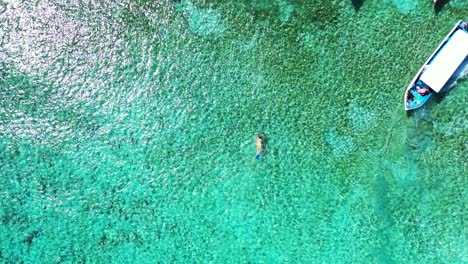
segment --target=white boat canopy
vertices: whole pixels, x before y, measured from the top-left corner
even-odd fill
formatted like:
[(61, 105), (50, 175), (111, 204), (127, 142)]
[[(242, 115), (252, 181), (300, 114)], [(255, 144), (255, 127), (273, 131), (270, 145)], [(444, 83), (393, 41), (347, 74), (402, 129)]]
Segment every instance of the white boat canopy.
[(420, 80), (429, 86), (434, 92), (439, 92), (444, 86), (449, 79), (468, 55), (468, 34), (462, 30), (457, 30), (430, 64), (421, 76)]

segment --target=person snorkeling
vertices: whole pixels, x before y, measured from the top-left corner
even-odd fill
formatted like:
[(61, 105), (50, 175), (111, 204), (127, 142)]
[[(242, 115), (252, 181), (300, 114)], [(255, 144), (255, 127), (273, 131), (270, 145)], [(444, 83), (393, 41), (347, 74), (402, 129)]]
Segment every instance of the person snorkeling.
[(256, 137), (256, 147), (257, 145), (256, 155), (255, 159), (258, 160), (260, 160), (260, 155), (263, 149), (262, 145), (263, 139), (263, 135), (259, 135), (257, 136)]

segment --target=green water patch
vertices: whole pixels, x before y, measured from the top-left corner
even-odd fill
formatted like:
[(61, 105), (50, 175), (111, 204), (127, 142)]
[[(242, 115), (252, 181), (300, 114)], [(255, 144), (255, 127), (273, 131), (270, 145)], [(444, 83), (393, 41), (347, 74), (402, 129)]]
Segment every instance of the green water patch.
[[(0, 59), (0, 183), (6, 191), (0, 193), (0, 258), (7, 262), (162, 262), (322, 262), (326, 263), (367, 262), (456, 263), (464, 261), (463, 232), (465, 147), (463, 134), (466, 129), (463, 99), (467, 86), (462, 82), (455, 89), (420, 112), (408, 116), (402, 108), (401, 94), (413, 75), (456, 20), (452, 16), (461, 10), (449, 7), (435, 17), (429, 1), (398, 8), (397, 2), (367, 1), (357, 13), (349, 1), (241, 1), (134, 1), (123, 3), (90, 1), (57, 5), (45, 2), (20, 4), (0, 12), (3, 30)], [(259, 160), (255, 160), (255, 135), (265, 133), (264, 149)]]

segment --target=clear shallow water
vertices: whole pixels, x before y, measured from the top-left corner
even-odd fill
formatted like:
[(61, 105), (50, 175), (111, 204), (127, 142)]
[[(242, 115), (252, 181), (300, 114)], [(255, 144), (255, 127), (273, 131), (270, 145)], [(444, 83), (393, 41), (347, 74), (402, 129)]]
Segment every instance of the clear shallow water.
[[(7, 263), (85, 263), (223, 262), (232, 263), (462, 263), (467, 261), (465, 224), (466, 156), (466, 81), (427, 108), (408, 117), (402, 109), (402, 91), (423, 62), (458, 19), (468, 19), (468, 6), (462, 1), (452, 1), (436, 16), (428, 1), (366, 1), (358, 13), (347, 1), (313, 1), (307, 5), (299, 1), (254, 1), (250, 2), (212, 1), (175, 2), (169, 1), (99, 2), (95, 1), (23, 2), (9, 0), (0, 3), (0, 204), (0, 259)], [(268, 136), (267, 152), (259, 163), (255, 161), (254, 135), (263, 132)]]

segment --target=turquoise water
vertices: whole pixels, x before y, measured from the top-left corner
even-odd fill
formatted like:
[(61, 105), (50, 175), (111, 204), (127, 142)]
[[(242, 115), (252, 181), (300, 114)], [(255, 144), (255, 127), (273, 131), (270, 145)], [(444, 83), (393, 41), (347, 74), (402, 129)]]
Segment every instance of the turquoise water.
[[(436, 15), (429, 0), (366, 0), (357, 12), (349, 1), (318, 0), (310, 1), (277, 0), (235, 1), (34, 1), (0, 0), (0, 263), (467, 263), (466, 222), (467, 115), (466, 108), (468, 82), (463, 81), (445, 96), (432, 100), (427, 107), (408, 116), (403, 109), (402, 97), (404, 89), (423, 62), (458, 20), (468, 18), (468, 5), (466, 1), (452, 0)], [(255, 135), (264, 132), (268, 139), (261, 161), (255, 161)]]

